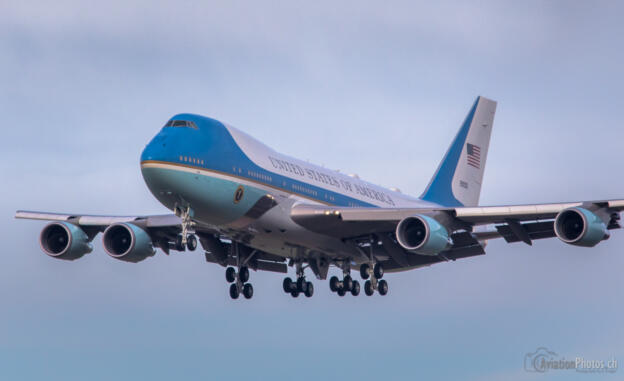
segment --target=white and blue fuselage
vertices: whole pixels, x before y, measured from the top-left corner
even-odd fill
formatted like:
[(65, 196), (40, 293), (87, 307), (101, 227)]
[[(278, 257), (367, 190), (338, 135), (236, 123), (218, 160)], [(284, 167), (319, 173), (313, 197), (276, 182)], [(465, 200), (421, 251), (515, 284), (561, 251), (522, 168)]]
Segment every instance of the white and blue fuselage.
[[(150, 190), (161, 203), (171, 210), (190, 207), (195, 222), (221, 231), (232, 237), (242, 238), (251, 247), (281, 256), (292, 257), (313, 251), (351, 256), (353, 248), (336, 239), (323, 235), (312, 234), (291, 220), (290, 211), (295, 204), (304, 203), (353, 207), (413, 208), (437, 206), (436, 204), (381, 187), (344, 174), (278, 153), (237, 129), (213, 119), (192, 114), (178, 114), (171, 119), (144, 149), (141, 158), (142, 174)], [(251, 222), (246, 216), (258, 201), (267, 194), (275, 199), (278, 205)]]

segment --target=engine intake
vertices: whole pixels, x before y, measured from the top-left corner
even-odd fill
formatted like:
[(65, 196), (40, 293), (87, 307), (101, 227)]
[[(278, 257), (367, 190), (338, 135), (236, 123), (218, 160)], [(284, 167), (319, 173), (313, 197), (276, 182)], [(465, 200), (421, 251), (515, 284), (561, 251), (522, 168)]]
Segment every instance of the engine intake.
[(396, 232), (396, 237), (399, 244), (405, 249), (423, 255), (436, 255), (450, 247), (452, 243), (446, 228), (433, 218), (423, 215), (415, 215), (404, 219), (397, 225)]
[(559, 239), (566, 243), (579, 246), (592, 247), (596, 245), (601, 241), (610, 238), (605, 224), (596, 214), (586, 209), (578, 207), (574, 207), (561, 211), (557, 216), (554, 223), (554, 227), (555, 233)]
[(52, 222), (44, 227), (40, 234), (39, 241), (42, 250), (48, 255), (55, 258), (67, 260), (74, 260), (80, 258), (86, 254), (91, 252), (93, 248), (87, 235), (81, 228), (73, 224), (66, 222)]
[(116, 223), (108, 227), (103, 234), (103, 246), (108, 255), (116, 259), (136, 263), (156, 254), (150, 237), (144, 230), (133, 224), (129, 223)]

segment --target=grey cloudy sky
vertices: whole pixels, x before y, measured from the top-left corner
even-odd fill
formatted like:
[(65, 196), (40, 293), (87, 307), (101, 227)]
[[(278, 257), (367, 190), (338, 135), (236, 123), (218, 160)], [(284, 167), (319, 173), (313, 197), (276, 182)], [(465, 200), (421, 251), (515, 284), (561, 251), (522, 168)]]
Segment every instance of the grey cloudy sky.
[[(134, 266), (111, 259), (98, 246), (91, 255), (72, 263), (56, 261), (40, 253), (36, 237), (44, 224), (12, 220), (15, 209), (124, 214), (166, 212), (147, 192), (137, 164), (142, 148), (172, 114), (187, 111), (211, 116), (235, 125), (282, 152), (417, 195), (422, 191), (477, 94), (499, 101), (481, 200), (484, 204), (545, 202), (624, 197), (624, 182), (620, 170), (624, 99), (622, 6), (617, 2), (391, 2), (355, 1), (335, 2), (67, 1), (41, 2), (4, 0), (0, 5), (0, 106), (3, 136), (0, 142), (0, 166), (5, 185), (0, 207), (3, 252), (0, 256), (0, 377), (13, 379), (156, 378), (297, 378), (430, 379), (531, 379), (523, 368), (524, 355), (543, 345), (563, 356), (624, 360), (623, 310), (621, 303), (624, 234), (618, 232), (593, 250), (566, 246), (555, 240), (535, 243), (534, 247), (490, 242), (486, 256), (389, 276), (390, 295), (340, 299), (317, 280), (315, 298), (295, 300), (281, 292), (280, 275), (252, 273), (256, 294), (250, 302), (229, 301), (222, 268), (204, 263), (200, 253), (161, 255)], [(587, 375), (553, 370), (548, 377), (588, 379)]]

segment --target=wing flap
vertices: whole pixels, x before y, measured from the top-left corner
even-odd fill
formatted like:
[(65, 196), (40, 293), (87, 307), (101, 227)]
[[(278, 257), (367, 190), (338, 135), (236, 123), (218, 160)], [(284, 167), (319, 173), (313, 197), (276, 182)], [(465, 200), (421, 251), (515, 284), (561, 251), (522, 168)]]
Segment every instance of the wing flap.
[[(544, 222), (525, 223), (521, 224), (530, 239), (531, 240), (555, 237), (554, 226), (553, 221), (542, 221)], [(516, 234), (509, 225), (497, 225), (496, 228), (501, 237), (505, 239), (506, 242), (510, 243), (522, 241), (524, 240)]]

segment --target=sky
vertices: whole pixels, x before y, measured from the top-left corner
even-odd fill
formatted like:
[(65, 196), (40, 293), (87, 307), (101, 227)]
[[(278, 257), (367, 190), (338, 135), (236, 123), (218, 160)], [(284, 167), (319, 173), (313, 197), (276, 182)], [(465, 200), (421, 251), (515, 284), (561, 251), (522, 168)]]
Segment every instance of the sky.
[(538, 241), (532, 246), (489, 241), (487, 255), (386, 276), (391, 290), (387, 296), (337, 297), (326, 282), (315, 280), (315, 297), (294, 299), (281, 291), (282, 275), (252, 272), (255, 295), (251, 301), (230, 301), (222, 267), (204, 262), (201, 252), (161, 254), (134, 265), (107, 257), (97, 237), (94, 252), (75, 262), (58, 261), (41, 253), (37, 241), (43, 222), (14, 220), (15, 209), (94, 214), (156, 214), (168, 212), (149, 193), (140, 175), (139, 152), (173, 113), (190, 112), (210, 116), (238, 127), (281, 152), (418, 196), (422, 192), (477, 95), (499, 101), (480, 202), (485, 205), (607, 199), (624, 197), (620, 145), (624, 138), (624, 97), (622, 4), (614, 1), (580, 2), (552, 1), (391, 2), (165, 1), (2, 1), (0, 5), (0, 109), (3, 137), (0, 141), (0, 172), (4, 184), (0, 207), (0, 379), (253, 379), (464, 379), (468, 380), (617, 379), (624, 368), (613, 374), (583, 374), (559, 369), (540, 375), (524, 371), (524, 356), (542, 346), (568, 359), (617, 360), (624, 366), (624, 308), (621, 304), (624, 232), (614, 231), (611, 238), (592, 249), (569, 246), (557, 240)]

